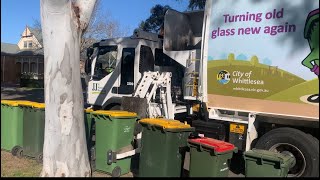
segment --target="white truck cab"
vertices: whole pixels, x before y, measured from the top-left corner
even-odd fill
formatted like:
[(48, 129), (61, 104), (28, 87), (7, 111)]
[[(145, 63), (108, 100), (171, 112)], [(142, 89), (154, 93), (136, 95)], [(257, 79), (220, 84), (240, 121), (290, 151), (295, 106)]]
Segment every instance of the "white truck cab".
[(86, 73), (90, 75), (90, 78), (87, 89), (87, 103), (100, 108), (101, 109), (119, 109), (121, 101), (120, 98), (124, 96), (131, 96), (134, 91), (134, 89), (144, 72), (149, 71), (154, 71), (154, 66), (155, 56), (162, 53), (162, 45), (161, 36), (156, 34), (139, 31), (135, 31), (134, 35), (130, 37), (103, 40), (95, 44), (90, 48), (88, 50), (88, 59), (86, 62)]

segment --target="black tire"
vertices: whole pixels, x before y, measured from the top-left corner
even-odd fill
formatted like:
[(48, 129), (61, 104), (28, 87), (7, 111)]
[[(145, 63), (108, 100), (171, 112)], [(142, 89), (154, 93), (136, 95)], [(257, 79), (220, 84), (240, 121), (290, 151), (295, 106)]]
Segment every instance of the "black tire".
[(23, 156), (23, 148), (19, 148), (17, 151), (17, 152), (16, 156), (21, 159)]
[(19, 146), (14, 146), (11, 151), (11, 153), (14, 157), (15, 156), (17, 155), (17, 151), (22, 147)]
[(117, 166), (113, 169), (112, 173), (112, 177), (120, 177), (121, 175), (121, 168), (118, 166)]
[(256, 144), (255, 148), (260, 149), (275, 151), (279, 152), (288, 151), (295, 156), (296, 160), (296, 165), (290, 169), (288, 176), (301, 177), (319, 177), (319, 142), (314, 137), (299, 130), (291, 128), (278, 128), (268, 132), (261, 137)]
[(38, 155), (37, 154), (36, 160), (40, 165), (43, 161), (43, 154), (42, 153)]

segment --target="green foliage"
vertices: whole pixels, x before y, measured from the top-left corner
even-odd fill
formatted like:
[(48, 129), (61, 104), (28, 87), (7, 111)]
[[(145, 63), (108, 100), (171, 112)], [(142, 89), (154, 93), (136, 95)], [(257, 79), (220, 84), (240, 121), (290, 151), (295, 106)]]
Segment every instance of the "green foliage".
[(150, 11), (151, 13), (150, 17), (144, 21), (141, 22), (139, 26), (139, 28), (145, 31), (150, 32), (157, 33), (160, 31), (162, 24), (163, 26), (164, 20), (164, 16), (167, 10), (170, 9), (170, 6), (167, 5), (163, 6), (158, 4), (153, 7), (152, 7)]
[[(151, 15), (145, 21), (141, 21), (138, 28), (148, 32), (159, 33), (160, 29), (164, 22), (164, 16), (167, 10), (171, 8), (170, 7), (169, 5), (165, 5), (163, 6), (159, 4), (158, 4), (153, 7), (152, 7), (150, 11)], [(189, 10), (201, 10), (205, 8), (205, 6), (206, 0), (189, 0), (188, 9)], [(175, 0), (178, 1), (182, 1), (180, 0)]]
[(235, 55), (232, 53), (231, 52), (228, 56), (228, 61), (230, 62), (235, 61)]
[(257, 56), (253, 56), (250, 61), (253, 66), (255, 66), (259, 64), (259, 60)]
[(189, 2), (188, 9), (193, 10), (201, 10), (205, 8), (205, 6), (206, 0), (189, 0)]

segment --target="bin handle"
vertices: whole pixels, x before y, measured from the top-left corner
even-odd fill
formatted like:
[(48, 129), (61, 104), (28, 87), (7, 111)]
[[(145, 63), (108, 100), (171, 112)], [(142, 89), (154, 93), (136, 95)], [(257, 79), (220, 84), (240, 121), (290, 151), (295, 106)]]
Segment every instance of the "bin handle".
[(116, 152), (113, 152), (112, 150), (108, 150), (110, 151), (107, 151), (107, 157), (106, 161), (107, 159), (107, 164), (110, 165), (113, 163), (115, 163), (117, 161), (116, 156)]
[(199, 145), (199, 150), (202, 151), (203, 151), (203, 147), (200, 143)]
[(112, 119), (111, 118), (107, 118), (110, 116), (98, 115), (101, 117), (105, 120), (109, 120), (112, 121)]
[(263, 159), (264, 158), (260, 157), (260, 162), (262, 166), (264, 163)]
[(155, 126), (151, 126), (151, 128), (154, 132), (156, 129), (156, 127)]
[(151, 129), (151, 125), (150, 124), (146, 124), (147, 129), (150, 130)]

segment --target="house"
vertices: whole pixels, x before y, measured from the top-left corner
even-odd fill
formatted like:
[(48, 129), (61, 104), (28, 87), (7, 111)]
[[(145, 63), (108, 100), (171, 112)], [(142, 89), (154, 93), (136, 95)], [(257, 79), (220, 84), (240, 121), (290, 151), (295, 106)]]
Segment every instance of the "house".
[(1, 83), (11, 83), (15, 84), (20, 83), (21, 74), (36, 74), (37, 78), (43, 76), (44, 70), (44, 57), (41, 32), (38, 30), (26, 26), (24, 30), (18, 43), (14, 44), (5, 43), (1, 42)]
[(41, 49), (42, 47), (42, 35), (40, 30), (28, 27), (27, 25), (25, 29), (26, 30), (24, 30), (18, 43), (19, 44), (17, 44), (20, 50), (26, 50)]

